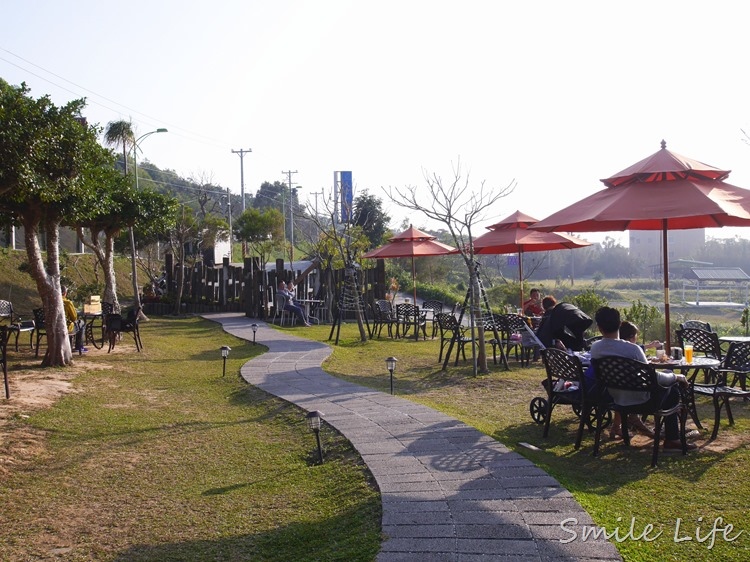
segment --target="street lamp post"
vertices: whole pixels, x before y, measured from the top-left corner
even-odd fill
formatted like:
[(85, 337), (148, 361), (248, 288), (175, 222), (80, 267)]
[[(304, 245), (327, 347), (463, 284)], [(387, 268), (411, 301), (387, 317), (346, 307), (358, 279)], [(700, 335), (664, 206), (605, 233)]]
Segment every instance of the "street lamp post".
[[(141, 306), (137, 276), (137, 258), (133, 226), (129, 226), (129, 232), (131, 251), (131, 271), (134, 294), (134, 306), (138, 310)], [(138, 137), (133, 144), (134, 167), (135, 181), (136, 197), (139, 190), (139, 184), (137, 162), (137, 152), (139, 148), (139, 143), (147, 137), (156, 133), (164, 133), (169, 131), (165, 128), (159, 128)]]

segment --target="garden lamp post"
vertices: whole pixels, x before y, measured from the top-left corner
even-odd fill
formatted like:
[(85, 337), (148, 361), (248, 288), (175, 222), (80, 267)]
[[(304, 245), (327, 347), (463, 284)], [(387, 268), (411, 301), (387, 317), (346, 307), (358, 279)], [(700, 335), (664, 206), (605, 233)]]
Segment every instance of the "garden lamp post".
[[(136, 250), (133, 226), (129, 226), (129, 232), (131, 251), (131, 271), (134, 294), (134, 305), (137, 310), (141, 306), (137, 276), (137, 261)], [(139, 183), (137, 167), (137, 152), (140, 147), (139, 143), (147, 137), (156, 133), (165, 133), (169, 131), (165, 128), (159, 128), (142, 135), (135, 140), (132, 147), (134, 160), (134, 168), (136, 197), (139, 190)]]
[(258, 325), (255, 323), (251, 324), (251, 326), (253, 334), (253, 345), (257, 344), (256, 343), (256, 333), (258, 329)]
[(390, 374), (390, 392), (393, 396), (394, 393), (393, 388), (393, 375), (396, 367), (397, 359), (394, 357), (390, 357), (385, 360), (387, 367)]
[(223, 360), (223, 372), (222, 376), (225, 376), (226, 372), (226, 364), (227, 358), (230, 350), (232, 349), (228, 346), (225, 345), (220, 348), (221, 354), (221, 356)]
[(322, 465), (323, 461), (323, 455), (320, 437), (321, 419), (324, 415), (321, 411), (316, 410), (308, 413), (307, 416), (307, 421), (309, 429), (315, 433), (317, 444), (319, 461)]

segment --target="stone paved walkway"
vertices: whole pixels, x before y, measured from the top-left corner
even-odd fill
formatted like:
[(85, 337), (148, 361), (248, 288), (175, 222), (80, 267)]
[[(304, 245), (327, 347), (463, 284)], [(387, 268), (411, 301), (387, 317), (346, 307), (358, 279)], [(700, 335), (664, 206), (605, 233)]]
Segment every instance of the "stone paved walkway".
[[(269, 348), (269, 352), (245, 364), (240, 373), (247, 382), (309, 411), (321, 410), (325, 421), (346, 437), (358, 451), (377, 481), (383, 501), (382, 530), (384, 537), (378, 562), (421, 561), (447, 562), (553, 560), (622, 560), (613, 545), (605, 540), (583, 539), (584, 527), (594, 525), (589, 516), (567, 490), (545, 472), (504, 445), (454, 418), (404, 399), (341, 380), (324, 373), (320, 366), (332, 348), (294, 335), (304, 333), (302, 329), (276, 330), (260, 322), (256, 340)], [(251, 320), (240, 314), (205, 314), (236, 336), (252, 341)]]

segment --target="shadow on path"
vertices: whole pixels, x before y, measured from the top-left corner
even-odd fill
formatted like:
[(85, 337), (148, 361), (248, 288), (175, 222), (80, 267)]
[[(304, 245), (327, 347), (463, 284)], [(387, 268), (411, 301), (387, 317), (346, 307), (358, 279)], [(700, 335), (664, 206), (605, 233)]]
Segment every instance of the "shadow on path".
[(519, 560), (622, 560), (612, 543), (591, 537), (583, 540), (584, 527), (594, 523), (571, 494), (553, 478), (520, 455), (472, 427), (428, 407), (332, 377), (321, 369), (322, 362), (332, 352), (329, 346), (304, 339), (234, 313), (203, 315), (221, 324), (228, 333), (252, 341), (251, 322), (259, 323), (256, 339), (270, 350), (242, 366), (241, 375), (247, 382), (309, 411), (318, 410), (325, 413), (325, 421), (346, 437), (358, 451), (378, 483), (382, 498), (384, 539), (377, 561), (460, 561), (502, 559)]

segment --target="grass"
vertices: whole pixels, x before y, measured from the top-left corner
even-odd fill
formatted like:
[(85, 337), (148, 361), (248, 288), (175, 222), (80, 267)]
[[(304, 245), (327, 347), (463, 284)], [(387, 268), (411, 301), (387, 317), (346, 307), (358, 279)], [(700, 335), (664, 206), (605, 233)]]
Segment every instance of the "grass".
[[(511, 372), (492, 366), (490, 374), (473, 377), (469, 367), (462, 363), (443, 372), (437, 362), (438, 341), (392, 340), (385, 338), (364, 343), (357, 341), (356, 326), (342, 325), (340, 344), (324, 366), (328, 372), (344, 379), (383, 391), (388, 393), (389, 377), (383, 360), (391, 355), (398, 358), (394, 387), (397, 395), (432, 407), (466, 422), (524, 455), (558, 479), (590, 513), (596, 522), (612, 533), (618, 527), (622, 538), (627, 532), (634, 517), (636, 535), (649, 523), (655, 526), (651, 538), (661, 529), (662, 535), (654, 541), (636, 540), (614, 541), (626, 561), (698, 560), (715, 559), (742, 561), (750, 558), (750, 486), (747, 482), (750, 471), (750, 418), (747, 404), (734, 403), (735, 427), (728, 426), (725, 414), (716, 444), (708, 445), (701, 439), (702, 450), (687, 456), (661, 453), (657, 469), (650, 468), (650, 443), (625, 449), (620, 442), (605, 440), (599, 458), (592, 457), (593, 434), (586, 435), (580, 451), (573, 449), (577, 420), (569, 407), (555, 408), (549, 438), (542, 439), (542, 427), (532, 422), (528, 409), (530, 399), (545, 394), (540, 383), (545, 376), (541, 365), (524, 368), (511, 361)], [(702, 542), (696, 541), (696, 528), (701, 538), (707, 537), (717, 517), (735, 526), (728, 538), (744, 531), (735, 541), (724, 540), (721, 533)], [(713, 419), (713, 406), (699, 397), (700, 418), (710, 432)], [(312, 327), (303, 335), (327, 342), (329, 327)], [(675, 541), (677, 518), (681, 519), (677, 539), (691, 536), (692, 540)], [(533, 451), (521, 446), (522, 442), (533, 444), (541, 450)]]
[[(328, 461), (320, 466), (314, 464), (316, 452), (300, 411), (238, 381), (238, 367), (262, 349), (222, 334), (215, 324), (195, 319), (153, 319), (143, 327), (146, 350), (139, 355), (123, 346), (117, 355), (89, 353), (83, 360), (94, 367), (75, 378), (75, 391), (53, 407), (12, 423), (46, 435), (44, 452), (20, 463), (9, 478), (0, 483), (0, 552), (7, 561), (38, 559), (139, 561), (268, 560), (373, 560), (379, 548), (380, 502), (364, 467), (347, 442), (328, 429), (324, 435)], [(624, 535), (634, 517), (636, 535), (649, 523), (663, 534), (653, 541), (624, 539), (616, 544), (626, 561), (698, 560), (715, 559), (738, 561), (750, 559), (748, 462), (749, 406), (736, 403), (734, 428), (724, 420), (716, 443), (686, 457), (661, 454), (659, 468), (650, 468), (650, 447), (624, 448), (617, 442), (606, 441), (598, 458), (591, 457), (592, 435), (586, 435), (581, 451), (572, 449), (576, 420), (569, 407), (556, 408), (548, 440), (527, 413), (530, 399), (543, 394), (541, 367), (522, 368), (511, 361), (511, 372), (493, 366), (489, 374), (474, 377), (465, 362), (441, 372), (437, 360), (439, 342), (386, 339), (358, 342), (355, 324), (343, 324), (339, 344), (323, 368), (336, 376), (388, 393), (389, 381), (384, 359), (392, 355), (399, 359), (395, 379), (395, 394), (459, 418), (518, 451), (558, 479), (590, 513), (597, 524)], [(718, 516), (735, 527), (727, 536), (741, 535), (731, 543), (719, 534), (702, 542), (695, 540), (696, 527), (705, 539)], [(327, 343), (330, 326), (283, 329)], [(218, 348), (226, 343), (233, 348), (223, 378)], [(713, 408), (701, 401), (701, 417), (710, 429)], [(682, 520), (677, 539), (694, 538), (675, 542), (676, 519)], [(522, 441), (538, 446), (539, 452), (522, 447)]]
[[(379, 547), (380, 503), (365, 466), (344, 439), (329, 430), (325, 431), (326, 463), (317, 466), (317, 449), (300, 410), (239, 381), (239, 367), (262, 350), (222, 333), (215, 324), (197, 319), (155, 319), (143, 325), (144, 353), (122, 347), (120, 354), (90, 353), (83, 360), (93, 368), (74, 378), (75, 392), (64, 397), (55, 406), (14, 422), (46, 435), (44, 453), (17, 467), (0, 486), (0, 550), (4, 561), (39, 559), (147, 561), (264, 560), (372, 560)], [(232, 347), (225, 378), (217, 349), (225, 343)]]

